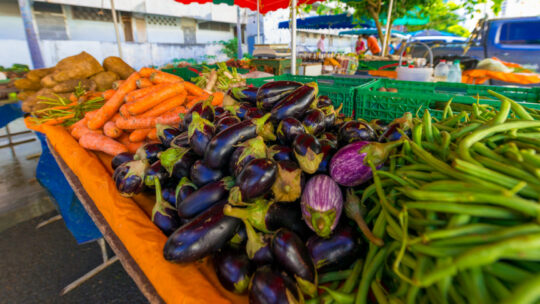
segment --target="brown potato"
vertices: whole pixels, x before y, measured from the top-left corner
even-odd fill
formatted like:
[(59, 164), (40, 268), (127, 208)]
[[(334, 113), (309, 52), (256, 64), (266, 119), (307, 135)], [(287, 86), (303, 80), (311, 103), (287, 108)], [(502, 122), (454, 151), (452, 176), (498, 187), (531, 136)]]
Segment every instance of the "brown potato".
[(41, 68), (43, 69), (38, 69), (32, 70), (27, 73), (26, 78), (34, 82), (40, 82), (41, 79), (54, 71), (54, 68)]
[(119, 75), (117, 73), (110, 71), (105, 71), (97, 74), (91, 77), (91, 81), (92, 80), (96, 83), (98, 92), (99, 91), (104, 91), (112, 88), (113, 82), (114, 82), (119, 79)]
[(58, 84), (53, 78), (53, 74), (49, 74), (41, 79), (41, 86), (45, 88), (51, 88)]
[(103, 68), (95, 58), (89, 54), (83, 51), (79, 54), (74, 56), (67, 57), (63, 59), (56, 65), (54, 73), (52, 74), (54, 81), (59, 82), (63, 82), (72, 79), (84, 79), (103, 71)]
[(131, 66), (126, 63), (119, 57), (114, 56), (110, 56), (110, 57), (105, 58), (103, 62), (103, 67), (104, 67), (106, 71), (110, 71), (114, 72), (120, 76), (120, 79), (126, 79), (135, 71)]
[(14, 85), (17, 89), (22, 90), (39, 90), (41, 87), (41, 85), (39, 81), (38, 82), (34, 82), (26, 78), (21, 78), (14, 81)]
[(37, 92), (36, 90), (23, 90), (25, 91), (21, 91), (17, 94), (17, 98), (22, 101), (26, 100), (27, 98), (31, 96)]
[(52, 88), (53, 92), (58, 93), (66, 93), (75, 91), (75, 88), (80, 85), (84, 90), (89, 90), (87, 91), (95, 90), (96, 88), (96, 84), (93, 80), (87, 79), (72, 79), (59, 83)]

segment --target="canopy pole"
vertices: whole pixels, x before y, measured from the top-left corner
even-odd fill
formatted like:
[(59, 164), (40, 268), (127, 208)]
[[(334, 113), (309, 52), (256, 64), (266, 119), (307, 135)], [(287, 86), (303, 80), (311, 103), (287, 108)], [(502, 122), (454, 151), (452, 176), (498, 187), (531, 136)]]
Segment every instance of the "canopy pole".
[(291, 15), (292, 17), (290, 29), (291, 31), (291, 73), (292, 75), (296, 75), (296, 56), (297, 58), (296, 49), (296, 28), (297, 30), (296, 12), (297, 0), (292, 0), (291, 3)]
[(238, 35), (237, 41), (238, 39), (237, 45), (238, 49), (237, 54), (237, 59), (241, 60), (243, 56), (242, 49), (242, 40), (241, 21), (241, 16), (240, 7), (237, 7), (237, 26), (236, 24), (237, 32), (237, 37)]
[(385, 54), (386, 56), (387, 42), (390, 36), (390, 23), (392, 10), (393, 4), (393, 0), (390, 0), (389, 8), (387, 16), (386, 25), (386, 32), (384, 36), (383, 49), (382, 53), (383, 57)]
[(260, 0), (257, 0), (257, 44), (261, 44), (260, 35)]
[(43, 68), (45, 67), (38, 40), (35, 30), (33, 22), (33, 18), (30, 6), (30, 0), (18, 0), (18, 3), (25, 31), (27, 44), (29, 49), (33, 67), (35, 69)]
[(118, 26), (118, 22), (115, 8), (114, 4), (114, 0), (110, 0), (112, 17), (113, 17), (113, 21), (116, 35), (117, 45), (119, 53), (119, 57), (122, 58), (123, 58), (122, 52), (120, 35)]

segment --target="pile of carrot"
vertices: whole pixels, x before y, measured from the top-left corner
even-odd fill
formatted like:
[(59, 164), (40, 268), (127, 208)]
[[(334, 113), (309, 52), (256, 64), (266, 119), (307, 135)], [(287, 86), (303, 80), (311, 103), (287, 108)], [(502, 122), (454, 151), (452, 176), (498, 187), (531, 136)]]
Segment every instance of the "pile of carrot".
[(198, 102), (208, 99), (212, 95), (212, 104), (216, 106), (222, 104), (224, 95), (220, 92), (210, 94), (192, 83), (185, 81), (180, 77), (150, 68), (143, 68), (139, 71), (132, 73), (126, 80), (117, 83), (114, 88), (103, 95), (105, 102), (101, 108), (87, 113), (84, 118), (69, 127), (72, 136), (78, 140), (80, 145), (87, 149), (104, 152), (111, 155), (116, 155), (123, 152), (135, 152), (143, 143), (157, 141), (156, 125), (160, 124), (165, 125), (177, 126), (181, 120), (181, 115)]

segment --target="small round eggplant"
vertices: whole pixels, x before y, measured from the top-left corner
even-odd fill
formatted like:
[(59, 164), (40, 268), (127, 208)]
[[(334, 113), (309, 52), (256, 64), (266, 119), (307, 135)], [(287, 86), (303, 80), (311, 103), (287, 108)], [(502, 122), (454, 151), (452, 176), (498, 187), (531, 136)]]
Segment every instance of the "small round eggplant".
[(201, 117), (211, 122), (213, 122), (215, 117), (215, 114), (213, 106), (211, 104), (211, 100), (206, 100), (197, 103), (190, 108), (184, 117), (184, 124), (186, 127), (190, 125), (192, 121), (193, 115), (193, 113), (198, 113), (200, 117)]
[(321, 148), (321, 150), (324, 156), (317, 170), (318, 173), (328, 173), (329, 165), (332, 158), (332, 157), (336, 151), (335, 147), (331, 141), (324, 139), (326, 140), (320, 140)]
[(372, 127), (368, 123), (360, 121), (350, 121), (343, 124), (339, 130), (338, 136), (340, 145), (344, 145), (358, 141), (376, 141), (376, 134)]
[(318, 235), (322, 237), (326, 237), (330, 236), (332, 232), (338, 224), (343, 208), (343, 196), (340, 188), (336, 182), (329, 176), (323, 174), (319, 174), (311, 178), (306, 184), (302, 193), (301, 204), (303, 218), (306, 224)]
[(249, 304), (285, 304), (304, 303), (303, 295), (298, 289), (295, 283), (285, 274), (281, 273), (267, 265), (258, 269), (254, 274), (250, 282), (249, 295)]
[(226, 200), (215, 204), (214, 206), (179, 228), (170, 236), (165, 244), (163, 251), (164, 258), (169, 261), (180, 263), (190, 263), (199, 260), (221, 248), (236, 234), (242, 222), (236, 218), (225, 216), (223, 212), (223, 208), (226, 204)]
[(180, 179), (184, 177), (189, 176), (190, 169), (193, 164), (197, 159), (197, 155), (189, 148), (169, 148), (160, 154), (161, 165), (166, 169), (170, 176)]
[(170, 176), (166, 169), (163, 167), (160, 160), (157, 160), (157, 161), (153, 163), (149, 166), (145, 172), (145, 178), (144, 182), (146, 187), (150, 188), (154, 188), (154, 184), (155, 184), (154, 178), (158, 179), (161, 185), (166, 185)]
[(244, 88), (239, 87), (235, 88), (231, 88), (231, 90), (227, 93), (235, 99), (240, 102), (248, 102), (255, 106), (256, 104), (256, 99), (259, 88), (255, 87), (250, 87)]
[(181, 223), (175, 208), (171, 204), (164, 200), (162, 195), (161, 186), (159, 180), (154, 178), (155, 179), (151, 179), (155, 182), (156, 196), (156, 202), (152, 210), (152, 214), (151, 218), (155, 225), (167, 236), (171, 235), (174, 231), (180, 227)]
[(157, 132), (157, 136), (160, 141), (165, 147), (169, 147), (172, 140), (177, 136), (181, 134), (180, 130), (176, 128), (165, 125), (157, 124), (159, 125), (156, 125)]
[(293, 276), (302, 291), (311, 296), (315, 296), (317, 292), (318, 278), (317, 271), (309, 253), (309, 251), (302, 240), (293, 232), (285, 228), (281, 228), (274, 233), (271, 245), (273, 255), (278, 265)]
[(162, 189), (162, 193), (163, 199), (169, 203), (174, 207), (176, 208), (176, 200), (175, 191), (174, 187), (169, 187)]
[(250, 109), (252, 108), (252, 105), (248, 103), (240, 103), (239, 105), (231, 107), (232, 113), (242, 120), (246, 120), (245, 117), (249, 110)]
[(142, 146), (138, 148), (134, 156), (134, 160), (138, 160), (147, 159), (149, 163), (153, 163), (158, 160), (158, 154), (166, 149), (167, 148), (163, 145), (158, 143), (151, 143), (143, 145)]
[(397, 130), (399, 129), (411, 138), (411, 131), (413, 127), (412, 114), (407, 112), (402, 117), (398, 118), (393, 121), (388, 125), (381, 128), (381, 134), (379, 137), (379, 142), (388, 142), (400, 140), (403, 134)]
[(313, 236), (308, 240), (306, 244), (312, 258), (312, 259), (320, 273), (337, 270), (347, 269), (357, 259), (360, 252), (360, 240), (351, 226), (347, 225), (339, 225), (329, 238), (322, 238), (318, 236)]
[(240, 246), (245, 247), (246, 243), (248, 238), (246, 230), (244, 226), (241, 226), (238, 231), (233, 238), (232, 237), (229, 243), (233, 246)]
[(136, 160), (124, 163), (118, 167), (116, 169), (113, 174), (113, 179), (115, 183), (117, 189), (121, 195), (126, 197), (130, 197), (141, 192), (144, 188), (144, 175), (149, 165), (147, 158), (140, 160)]
[(272, 191), (274, 195), (275, 200), (279, 202), (293, 202), (300, 198), (302, 190), (302, 186), (303, 172), (299, 167), (296, 162), (290, 161), (277, 161), (277, 171), (276, 180), (272, 186)]
[(250, 107), (247, 111), (244, 116), (244, 120), (246, 120), (263, 117), (265, 113), (261, 110), (256, 107)]
[(222, 118), (217, 121), (216, 126), (216, 134), (240, 122), (240, 119), (235, 116), (231, 116), (226, 116)]
[(183, 132), (174, 138), (173, 139), (170, 143), (170, 147), (180, 148), (181, 147), (189, 148), (189, 141), (188, 132), (186, 131), (184, 132)]
[(328, 96), (324, 95), (322, 95), (318, 97), (317, 102), (317, 108), (324, 108), (330, 106), (334, 105), (333, 104), (331, 100)]
[(256, 265), (260, 267), (260, 266), (272, 264), (273, 260), (273, 257), (270, 244), (271, 244), (271, 235), (264, 235), (263, 237), (263, 241), (265, 245), (261, 247), (255, 252), (253, 257), (252, 260)]
[(218, 107), (214, 107), (214, 110), (215, 116), (214, 120), (216, 120), (217, 117), (226, 112), (224, 108), (220, 106), (216, 106)]
[(302, 122), (306, 129), (309, 133), (315, 136), (317, 136), (323, 132), (326, 126), (325, 118), (325, 114), (321, 110), (317, 109), (312, 109), (307, 111)]
[(229, 165), (229, 169), (232, 175), (236, 177), (241, 173), (245, 165), (254, 159), (259, 158), (265, 158), (267, 154), (267, 148), (262, 137), (258, 136), (239, 144), (232, 154), (230, 160)]
[(260, 87), (256, 95), (257, 107), (267, 112), (271, 110), (274, 105), (292, 93), (293, 91), (302, 86), (302, 84), (298, 82), (286, 81), (273, 81), (265, 84)]
[(114, 170), (122, 164), (133, 160), (134, 155), (132, 153), (128, 152), (124, 152), (117, 154), (111, 161), (111, 166), (113, 170)]
[(227, 198), (229, 191), (234, 184), (234, 180), (230, 177), (226, 177), (220, 180), (210, 183), (200, 188), (181, 201), (177, 202), (178, 215), (182, 218), (192, 218), (219, 202), (221, 200)]
[(268, 155), (276, 161), (292, 161), (294, 160), (293, 153), (293, 149), (287, 146), (273, 145), (268, 150)]
[(200, 117), (198, 113), (194, 112), (192, 117), (193, 117), (188, 129), (188, 134), (189, 142), (190, 146), (197, 155), (202, 156), (204, 155), (207, 146), (214, 135), (215, 129), (213, 125), (210, 121)]
[(199, 187), (203, 186), (211, 182), (217, 181), (223, 177), (223, 172), (218, 169), (213, 169), (206, 166), (202, 160), (197, 160), (192, 166), (190, 170), (190, 178), (193, 183)]
[(291, 145), (294, 140), (298, 135), (302, 134), (307, 133), (307, 131), (300, 121), (293, 117), (289, 117), (280, 121), (276, 131), (276, 135), (279, 142), (283, 145)]
[(337, 148), (338, 146), (338, 139), (336, 135), (334, 133), (326, 132), (327, 133), (323, 133), (318, 139), (320, 143), (321, 142), (324, 140), (325, 140), (330, 144), (331, 144), (333, 148)]
[(250, 279), (253, 272), (253, 266), (244, 250), (240, 248), (231, 246), (227, 246), (214, 254), (213, 263), (216, 274), (222, 286), (226, 289), (234, 293), (241, 294), (247, 292)]
[(270, 190), (276, 179), (276, 172), (277, 170), (275, 162), (271, 160), (263, 158), (251, 160), (237, 177), (236, 182), (242, 195), (242, 200), (246, 201), (264, 194)]
[(309, 174), (312, 174), (316, 172), (324, 156), (322, 152), (321, 146), (318, 140), (313, 136), (309, 134), (301, 134), (296, 137), (293, 144), (294, 154), (299, 164), (303, 171)]
[(177, 206), (177, 204), (181, 202), (190, 195), (197, 190), (197, 189), (196, 185), (191, 182), (187, 177), (183, 177), (180, 181), (176, 187), (175, 192), (175, 201), (178, 203), (174, 205)]

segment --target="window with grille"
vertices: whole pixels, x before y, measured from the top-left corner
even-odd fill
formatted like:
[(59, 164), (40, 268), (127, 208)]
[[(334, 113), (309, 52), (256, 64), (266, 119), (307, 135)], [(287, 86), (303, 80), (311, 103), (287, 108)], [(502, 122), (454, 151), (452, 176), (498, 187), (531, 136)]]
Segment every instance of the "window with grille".
[(33, 6), (34, 16), (37, 27), (40, 39), (51, 40), (66, 40), (68, 39), (63, 9), (62, 9), (61, 5), (48, 3), (35, 2)]
[(170, 27), (174, 27), (178, 26), (177, 22), (177, 18), (173, 17), (154, 15), (150, 15), (146, 16), (146, 21), (148, 25), (166, 26)]
[(230, 30), (230, 24), (221, 22), (201, 22), (203, 23), (199, 23), (198, 26), (200, 30), (207, 30), (218, 31), (229, 32)]
[(81, 7), (73, 6), (72, 9), (72, 15), (73, 19), (80, 20), (98, 21), (109, 22), (113, 22), (112, 14), (111, 10), (85, 7)]

